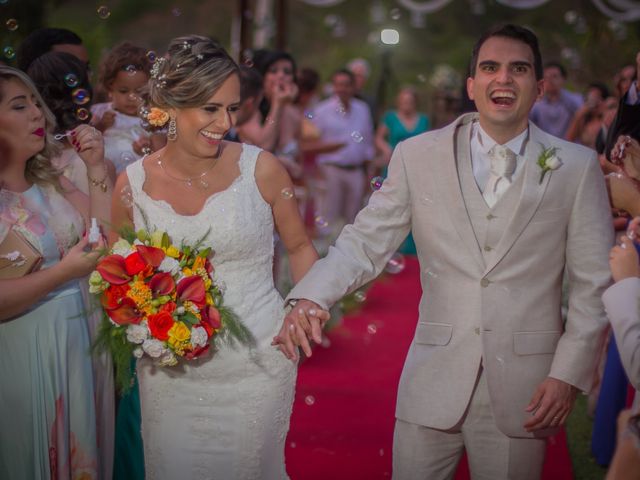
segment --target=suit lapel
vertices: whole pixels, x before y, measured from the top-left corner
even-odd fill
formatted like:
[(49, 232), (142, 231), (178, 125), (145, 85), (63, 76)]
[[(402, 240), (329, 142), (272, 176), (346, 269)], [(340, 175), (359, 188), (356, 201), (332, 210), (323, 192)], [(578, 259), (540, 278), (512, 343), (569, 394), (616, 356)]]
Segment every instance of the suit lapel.
[[(458, 174), (457, 162), (469, 161), (469, 139), (471, 124), (476, 115), (465, 115), (454, 124), (444, 130), (442, 141), (436, 142), (436, 149), (430, 154), (441, 160), (433, 162), (433, 179), (439, 198), (443, 200), (441, 204), (448, 214), (460, 238), (476, 261), (482, 271), (486, 267), (465, 205)], [(462, 156), (456, 161), (456, 156)]]
[(544, 144), (545, 136), (539, 129), (530, 123), (530, 137), (525, 148), (524, 179), (521, 195), (502, 236), (493, 254), (487, 261), (485, 275), (493, 269), (509, 251), (526, 226), (527, 226), (541, 202), (553, 172), (548, 172), (540, 184), (541, 169), (537, 164), (537, 160), (544, 147), (550, 146)]

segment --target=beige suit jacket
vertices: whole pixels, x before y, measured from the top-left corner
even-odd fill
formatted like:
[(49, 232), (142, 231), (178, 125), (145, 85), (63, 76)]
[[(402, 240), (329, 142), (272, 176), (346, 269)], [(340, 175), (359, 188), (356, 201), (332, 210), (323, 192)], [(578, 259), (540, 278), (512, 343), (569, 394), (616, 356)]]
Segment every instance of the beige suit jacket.
[[(526, 417), (525, 409), (537, 385), (550, 375), (586, 391), (590, 389), (598, 339), (607, 322), (600, 296), (609, 284), (608, 252), (613, 243), (612, 224), (605, 183), (594, 151), (553, 137), (530, 124), (530, 137), (525, 152), (522, 193), (498, 245), (489, 257), (484, 259), (467, 212), (459, 181), (455, 156), (456, 141), (468, 143), (469, 125), (477, 114), (464, 115), (443, 129), (416, 136), (397, 145), (390, 163), (388, 178), (351, 225), (346, 226), (326, 257), (317, 262), (286, 298), (307, 298), (326, 308), (345, 295), (376, 277), (411, 229), (414, 237), (421, 267), (422, 294), (414, 337), (404, 365), (398, 392), (396, 418), (437, 429), (451, 429), (461, 420), (471, 397), (481, 362), (486, 374), (494, 415), (499, 429), (508, 436), (531, 437), (522, 427)], [(564, 165), (546, 175), (541, 183), (537, 160), (542, 148), (555, 146)], [(569, 278), (569, 309), (566, 324), (561, 319), (562, 278), (565, 268)]]

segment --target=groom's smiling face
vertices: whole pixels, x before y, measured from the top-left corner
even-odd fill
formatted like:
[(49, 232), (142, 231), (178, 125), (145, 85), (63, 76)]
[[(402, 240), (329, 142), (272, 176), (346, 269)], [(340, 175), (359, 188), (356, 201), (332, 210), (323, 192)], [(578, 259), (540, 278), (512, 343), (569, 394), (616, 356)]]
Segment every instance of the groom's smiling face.
[(484, 42), (479, 51), (474, 77), (467, 78), (467, 89), (469, 97), (475, 101), (482, 125), (490, 134), (497, 129), (502, 132), (508, 131), (516, 134), (524, 130), (527, 125), (529, 112), (536, 100), (543, 92), (543, 80), (536, 80), (533, 53), (528, 45), (520, 41), (506, 37), (494, 36)]

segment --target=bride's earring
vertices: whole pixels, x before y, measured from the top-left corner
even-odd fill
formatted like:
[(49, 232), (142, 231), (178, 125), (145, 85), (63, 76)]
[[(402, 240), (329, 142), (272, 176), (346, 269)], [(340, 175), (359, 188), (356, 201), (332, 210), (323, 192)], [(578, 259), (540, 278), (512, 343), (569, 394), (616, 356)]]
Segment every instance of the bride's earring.
[(170, 141), (175, 141), (177, 138), (177, 127), (175, 117), (171, 116), (168, 127), (167, 138)]

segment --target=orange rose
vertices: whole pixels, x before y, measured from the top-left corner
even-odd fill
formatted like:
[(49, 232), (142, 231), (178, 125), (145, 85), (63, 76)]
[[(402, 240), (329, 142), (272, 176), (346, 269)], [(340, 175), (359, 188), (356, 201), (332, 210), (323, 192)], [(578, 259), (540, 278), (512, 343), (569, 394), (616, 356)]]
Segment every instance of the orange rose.
[(104, 291), (101, 298), (102, 304), (105, 309), (109, 310), (116, 309), (120, 305), (120, 301), (125, 298), (130, 288), (129, 285), (111, 285)]

